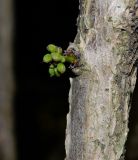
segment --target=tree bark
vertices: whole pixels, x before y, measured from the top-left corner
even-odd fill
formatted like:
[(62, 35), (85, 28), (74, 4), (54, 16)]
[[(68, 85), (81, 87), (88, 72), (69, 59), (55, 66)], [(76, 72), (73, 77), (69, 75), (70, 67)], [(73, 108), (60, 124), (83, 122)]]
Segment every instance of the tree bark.
[(70, 110), (67, 116), (67, 120), (66, 139), (65, 143), (66, 149), (66, 160), (124, 160), (124, 146), (127, 138), (128, 130), (128, 122), (131, 100), (136, 80), (136, 62), (138, 58), (138, 0), (80, 0), (80, 14), (78, 18), (78, 32), (74, 41), (74, 43), (79, 49), (81, 53), (81, 60), (84, 65), (78, 68), (80, 75), (70, 80), (71, 82), (71, 87), (69, 96)]
[(12, 0), (0, 0), (0, 160), (15, 160), (15, 143), (13, 133), (13, 114), (12, 109), (13, 87), (13, 75), (12, 64), (12, 60), (13, 54), (12, 56), (13, 38), (13, 5)]

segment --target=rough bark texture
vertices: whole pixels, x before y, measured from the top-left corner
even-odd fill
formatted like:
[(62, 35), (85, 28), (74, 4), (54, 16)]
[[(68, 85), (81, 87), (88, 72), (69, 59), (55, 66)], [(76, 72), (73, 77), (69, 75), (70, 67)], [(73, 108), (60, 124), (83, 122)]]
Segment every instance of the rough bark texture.
[(66, 149), (66, 160), (120, 160), (124, 159), (123, 152), (124, 154), (124, 145), (126, 141), (128, 132), (128, 121), (131, 99), (136, 80), (136, 61), (138, 58), (138, 0), (80, 0), (80, 14), (78, 20), (78, 33), (74, 42), (79, 48), (82, 54), (82, 60), (85, 65), (85, 69), (81, 67), (79, 69), (81, 74), (75, 78), (71, 79), (70, 100), (69, 98), (70, 106), (70, 110), (67, 116), (66, 143), (65, 141)]
[(13, 123), (12, 110), (12, 106), (13, 88), (13, 81), (12, 62), (12, 58), (13, 32), (13, 19), (12, 4), (13, 0), (0, 0), (0, 160), (15, 160), (14, 142), (13, 133), (13, 126), (12, 121)]

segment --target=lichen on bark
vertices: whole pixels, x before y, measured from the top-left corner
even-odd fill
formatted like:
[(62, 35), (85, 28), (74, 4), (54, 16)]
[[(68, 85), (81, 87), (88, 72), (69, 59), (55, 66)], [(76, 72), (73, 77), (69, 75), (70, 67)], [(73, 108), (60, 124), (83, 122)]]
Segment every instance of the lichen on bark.
[(66, 160), (117, 160), (124, 159), (123, 152), (124, 154), (124, 145), (126, 141), (128, 132), (128, 122), (131, 96), (134, 89), (136, 78), (136, 67), (135, 63), (138, 58), (138, 0), (85, 0), (80, 0), (80, 14), (78, 20), (78, 32), (74, 41), (75, 44), (79, 46), (83, 55), (83, 60), (85, 64), (90, 69), (82, 71), (81, 75), (75, 78), (71, 79), (70, 100), (70, 110), (67, 116), (66, 143), (65, 141), (66, 149)]

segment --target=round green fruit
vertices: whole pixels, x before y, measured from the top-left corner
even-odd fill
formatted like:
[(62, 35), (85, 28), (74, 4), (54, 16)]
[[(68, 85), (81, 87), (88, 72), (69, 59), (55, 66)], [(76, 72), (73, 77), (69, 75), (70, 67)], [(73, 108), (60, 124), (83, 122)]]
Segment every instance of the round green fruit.
[(60, 47), (58, 47), (57, 50), (58, 53), (62, 54), (62, 48)]
[(54, 65), (52, 64), (48, 67), (53, 68), (54, 68)]
[(46, 54), (45, 56), (44, 54), (43, 61), (43, 62), (48, 63), (52, 61), (52, 57), (51, 54)]
[(49, 68), (49, 71), (50, 77), (53, 77), (55, 74), (54, 68)]
[(57, 68), (54, 68), (54, 72), (57, 77), (60, 77), (60, 73), (58, 72)]
[(50, 44), (47, 46), (47, 50), (51, 52), (56, 52), (58, 48), (58, 47), (52, 44)]
[(56, 52), (52, 52), (54, 53), (51, 53), (52, 59), (57, 62), (61, 60), (62, 57), (60, 53)]
[(65, 57), (63, 55), (61, 58), (61, 62), (64, 63), (65, 61)]
[(66, 68), (64, 64), (62, 63), (58, 63), (57, 68), (57, 69), (62, 75), (66, 70)]

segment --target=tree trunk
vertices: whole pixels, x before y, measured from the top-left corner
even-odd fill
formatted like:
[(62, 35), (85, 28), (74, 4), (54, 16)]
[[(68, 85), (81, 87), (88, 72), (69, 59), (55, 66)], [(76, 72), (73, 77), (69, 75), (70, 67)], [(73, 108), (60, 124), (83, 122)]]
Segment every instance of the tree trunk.
[(13, 88), (13, 80), (12, 61), (12, 48), (13, 42), (13, 21), (12, 0), (0, 0), (0, 160), (15, 160), (14, 142), (13, 133), (13, 126), (12, 121), (13, 123), (12, 108)]
[(67, 116), (67, 120), (66, 139), (65, 143), (66, 149), (66, 160), (124, 160), (124, 145), (126, 141), (128, 132), (128, 120), (131, 100), (136, 80), (136, 61), (138, 58), (138, 0), (80, 0), (80, 14), (78, 20), (78, 32), (76, 37), (74, 43), (79, 49), (81, 53), (83, 67), (78, 67), (80, 75), (70, 80), (71, 82), (71, 87), (69, 96), (70, 110)]

